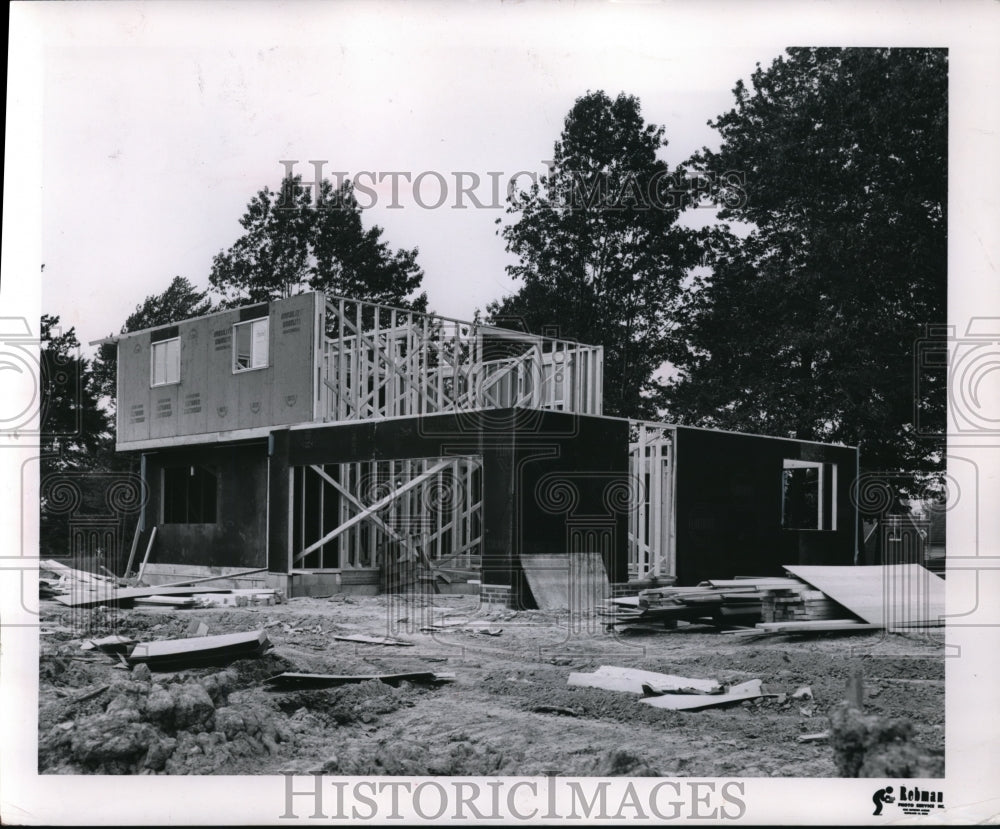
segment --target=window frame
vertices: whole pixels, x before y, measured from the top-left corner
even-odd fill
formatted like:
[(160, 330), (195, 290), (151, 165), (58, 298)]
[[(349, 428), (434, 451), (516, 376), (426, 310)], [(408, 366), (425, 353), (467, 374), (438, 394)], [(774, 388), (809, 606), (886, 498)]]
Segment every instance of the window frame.
[[(178, 336), (156, 341), (150, 343), (150, 388), (155, 388), (172, 385), (179, 385), (181, 381), (180, 378), (180, 336)], [(177, 379), (173, 380), (166, 379), (160, 382), (156, 382), (156, 355), (158, 347), (166, 347), (175, 342), (177, 343)], [(165, 375), (169, 377), (169, 373), (166, 369), (166, 359), (165, 361)]]
[[(270, 364), (270, 316), (264, 316), (256, 318), (237, 322), (233, 324), (231, 334), (232, 343), (231, 362), (231, 371), (234, 375), (268, 368)], [(253, 365), (254, 325), (263, 325), (267, 327), (265, 362), (261, 365)], [(251, 364), (245, 367), (238, 366), (238, 341), (237, 332), (239, 328), (248, 325), (250, 332), (250, 358)]]
[[(793, 458), (784, 458), (782, 462), (780, 500), (781, 505), (780, 516), (780, 527), (783, 531), (800, 532), (836, 532), (838, 521), (837, 499), (838, 493), (837, 484), (838, 464), (824, 461), (812, 461)], [(799, 469), (817, 469), (817, 493), (816, 526), (802, 527), (786, 527), (786, 489), (785, 485), (786, 473)]]

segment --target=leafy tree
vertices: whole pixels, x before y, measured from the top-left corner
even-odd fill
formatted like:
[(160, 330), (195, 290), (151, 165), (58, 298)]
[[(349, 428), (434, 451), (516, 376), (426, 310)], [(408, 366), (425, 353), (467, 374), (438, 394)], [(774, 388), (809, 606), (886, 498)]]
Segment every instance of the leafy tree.
[[(736, 107), (710, 123), (721, 135), (720, 150), (703, 149), (688, 163), (719, 184), (720, 218), (749, 223), (750, 233), (737, 237), (724, 224), (708, 231), (714, 251), (711, 274), (695, 279), (679, 308), (677, 335), (668, 354), (678, 373), (663, 398), (672, 418), (682, 422), (860, 445), (863, 466), (871, 470), (935, 469), (941, 462), (942, 443), (917, 432), (944, 430), (944, 372), (921, 376), (922, 401), (914, 392), (914, 347), (929, 325), (946, 320), (947, 101), (947, 55), (942, 49), (795, 49), (752, 74), (750, 89), (740, 80), (734, 90)], [(918, 431), (914, 405), (923, 406)]]
[(55, 468), (86, 468), (109, 431), (108, 417), (98, 403), (99, 389), (92, 373), (90, 362), (79, 354), (80, 344), (73, 328), (62, 331), (59, 316), (43, 315), (41, 321), (40, 355), (41, 361), (41, 455), (51, 458)]
[(307, 288), (327, 293), (418, 310), (426, 310), (426, 293), (410, 299), (421, 283), (424, 275), (417, 262), (418, 249), (393, 251), (382, 238), (383, 230), (377, 225), (365, 230), (361, 218), (361, 210), (349, 179), (336, 188), (327, 180), (321, 181), (314, 204), (311, 189), (302, 185), (300, 176), (285, 177), (277, 192), (265, 187), (251, 200), (240, 222), (246, 232), (226, 251), (220, 252), (214, 259), (210, 277), (211, 286), (222, 295), (224, 307), (288, 296)]
[[(148, 296), (125, 321), (120, 333), (124, 334), (156, 326), (170, 324), (209, 313), (214, 309), (206, 291), (198, 291), (185, 277), (175, 276), (166, 290), (159, 294)], [(112, 412), (116, 404), (117, 346), (111, 342), (100, 346), (93, 368), (96, 381), (103, 396), (109, 399)]]
[(621, 94), (613, 100), (601, 90), (578, 98), (568, 115), (548, 173), (527, 190), (511, 194), (506, 212), (518, 219), (501, 229), (508, 251), (517, 255), (520, 261), (506, 270), (522, 284), (516, 293), (487, 307), (489, 320), (502, 326), (518, 318), (527, 330), (540, 334), (556, 328), (560, 336), (605, 347), (605, 414), (649, 417), (654, 411), (658, 384), (653, 375), (666, 358), (665, 341), (671, 328), (673, 305), (678, 297), (685, 271), (696, 260), (697, 246), (691, 232), (674, 225), (684, 202), (683, 170), (671, 171), (656, 155), (667, 143), (663, 127), (643, 122), (638, 98)]
[(110, 425), (107, 414), (99, 405), (99, 390), (91, 371), (91, 363), (80, 355), (75, 329), (61, 330), (59, 316), (43, 315), (41, 319), (40, 360), (41, 374), (40, 383), (41, 405), (40, 430), (40, 545), (45, 555), (66, 555), (69, 551), (69, 507), (75, 504), (84, 505), (96, 498), (88, 473), (100, 467), (100, 459), (106, 455), (110, 440)]

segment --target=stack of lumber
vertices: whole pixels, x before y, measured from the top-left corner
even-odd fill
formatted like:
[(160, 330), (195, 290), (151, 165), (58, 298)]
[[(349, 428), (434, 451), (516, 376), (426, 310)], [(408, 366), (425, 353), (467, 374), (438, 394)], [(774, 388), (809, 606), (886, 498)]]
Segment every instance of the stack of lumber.
[(678, 621), (693, 623), (711, 623), (717, 626), (750, 625), (762, 621), (832, 618), (845, 612), (823, 594), (796, 578), (750, 577), (728, 580), (710, 580), (691, 587), (661, 587), (639, 591), (638, 596), (613, 599), (598, 611), (611, 626), (673, 625)]
[[(808, 606), (812, 615), (801, 615), (759, 623), (751, 630), (737, 631), (736, 635), (763, 635), (792, 633), (853, 632), (879, 630), (906, 631), (915, 628), (943, 625), (945, 617), (944, 581), (919, 564), (867, 566), (821, 566), (789, 565), (784, 568), (792, 576), (806, 585), (807, 590), (797, 592), (803, 607)], [(776, 604), (774, 608), (792, 608), (794, 614), (795, 605)]]
[(780, 587), (762, 588), (762, 621), (768, 623), (780, 622), (832, 620), (844, 618), (845, 612), (843, 607), (828, 597), (822, 591), (810, 589), (805, 583), (792, 587)]

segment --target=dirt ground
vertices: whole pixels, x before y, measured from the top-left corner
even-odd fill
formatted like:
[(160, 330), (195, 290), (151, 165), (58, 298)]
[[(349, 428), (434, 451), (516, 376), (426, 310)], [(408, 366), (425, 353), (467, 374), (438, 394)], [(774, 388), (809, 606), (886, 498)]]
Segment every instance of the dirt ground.
[[(542, 612), (480, 609), (476, 596), (297, 598), (276, 606), (177, 610), (159, 608), (71, 610), (55, 602), (42, 602), (39, 725), (39, 772), (48, 773), (274, 774), (284, 772), (360, 775), (478, 775), (838, 777), (837, 739), (802, 743), (796, 737), (829, 729), (853, 672), (864, 676), (864, 712), (905, 742), (914, 776), (942, 776), (944, 771), (944, 664), (941, 634), (853, 634), (747, 640), (693, 625), (664, 633), (610, 634), (598, 619)], [(80, 648), (88, 637), (119, 633), (144, 641), (185, 636), (193, 620), (206, 623), (209, 634), (265, 629), (274, 648), (264, 656), (217, 667), (156, 674), (141, 666), (129, 670), (113, 657)], [(567, 686), (570, 672), (595, 670), (599, 665), (616, 665), (731, 683), (760, 678), (765, 692), (786, 695), (695, 712), (667, 711), (640, 704), (638, 695)], [(283, 671), (356, 674), (415, 671), (453, 672), (456, 681), (437, 686), (372, 682), (323, 690), (278, 692), (266, 689), (261, 680)], [(332, 634), (394, 635), (413, 644), (402, 647), (336, 641)], [(445, 632), (419, 632), (431, 619), (456, 625)], [(807, 685), (813, 698), (793, 699), (791, 694)]]

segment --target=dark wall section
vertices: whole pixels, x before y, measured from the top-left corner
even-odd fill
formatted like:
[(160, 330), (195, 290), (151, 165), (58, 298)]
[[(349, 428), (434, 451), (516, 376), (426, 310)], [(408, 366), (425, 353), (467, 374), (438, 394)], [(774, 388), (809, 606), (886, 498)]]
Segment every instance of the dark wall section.
[[(517, 466), (515, 472), (517, 514), (514, 527), (515, 551), (528, 555), (560, 552), (602, 552), (609, 580), (627, 581), (627, 543), (629, 498), (628, 467), (628, 423), (620, 420), (545, 412), (538, 431), (519, 433), (515, 439)], [(548, 437), (561, 431), (562, 437)], [(565, 427), (572, 423), (572, 433)]]
[[(612, 580), (624, 580), (627, 569), (627, 512), (621, 494), (627, 484), (627, 422), (552, 412), (507, 409), (428, 417), (354, 423), (322, 428), (288, 430), (278, 441), (287, 440), (288, 465), (434, 457), (452, 455), (477, 455), (483, 459), (483, 583), (513, 584), (520, 553), (565, 552), (593, 547), (595, 536), (606, 549), (606, 566)], [(275, 520), (271, 522), (272, 561), (287, 560), (287, 535), (281, 539)], [(271, 499), (287, 498), (287, 484), (282, 493), (273, 490)], [(574, 494), (570, 502), (561, 500), (567, 487)], [(590, 524), (598, 528), (589, 534), (579, 531)], [(272, 499), (272, 515), (279, 511), (279, 505)]]
[[(680, 584), (692, 584), (707, 578), (727, 578), (739, 575), (780, 575), (784, 564), (845, 565), (854, 564), (855, 536), (855, 514), (849, 491), (857, 473), (857, 449), (680, 427), (676, 428), (676, 455), (677, 575)], [(828, 517), (835, 497), (837, 510), (836, 529), (782, 529), (782, 480), (785, 459), (836, 465), (836, 493), (832, 492), (832, 474), (826, 466), (828, 500), (824, 511)]]
[[(267, 459), (265, 442), (257, 441), (252, 443), (165, 450), (146, 454), (146, 478), (149, 489), (145, 518), (147, 528), (158, 527), (150, 562), (252, 568), (266, 566)], [(192, 465), (206, 469), (216, 476), (215, 522), (210, 523), (163, 523), (164, 469), (189, 469)]]

